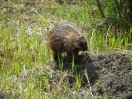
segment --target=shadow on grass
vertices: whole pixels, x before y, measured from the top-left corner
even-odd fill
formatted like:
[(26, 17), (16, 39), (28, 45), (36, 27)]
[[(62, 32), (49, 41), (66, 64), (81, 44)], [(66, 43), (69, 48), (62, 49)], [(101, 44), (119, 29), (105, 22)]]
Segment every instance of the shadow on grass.
[[(96, 69), (93, 63), (93, 61), (88, 54), (81, 54), (83, 55), (79, 55), (78, 57), (80, 61), (79, 61), (75, 59), (74, 62), (74, 63), (71, 61), (67, 61), (69, 60), (68, 57), (64, 57), (63, 61), (62, 62), (63, 64), (62, 64), (56, 63), (56, 69), (59, 69), (59, 71), (62, 65), (63, 65), (63, 67), (62, 71), (71, 71), (73, 74), (74, 75), (80, 74), (81, 76), (82, 82), (82, 86), (86, 86), (88, 82), (84, 71), (87, 71), (88, 73), (88, 75), (87, 75), (89, 79), (89, 81), (91, 84), (95, 84), (94, 83), (98, 78), (98, 74), (96, 73)], [(72, 70), (73, 65), (74, 65), (74, 69)]]

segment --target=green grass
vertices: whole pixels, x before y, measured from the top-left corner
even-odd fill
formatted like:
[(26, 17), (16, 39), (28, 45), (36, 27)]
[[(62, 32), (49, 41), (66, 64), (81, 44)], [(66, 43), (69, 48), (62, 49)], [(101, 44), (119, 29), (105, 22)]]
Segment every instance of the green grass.
[[(49, 71), (46, 70), (46, 67), (52, 64), (52, 57), (51, 53), (46, 46), (44, 41), (45, 35), (55, 24), (64, 21), (76, 24), (80, 29), (87, 37), (88, 44), (89, 50), (100, 51), (113, 51), (114, 48), (118, 48), (127, 49), (128, 41), (128, 36), (120, 37), (116, 39), (112, 32), (114, 31), (109, 31), (108, 38), (109, 44), (106, 43), (106, 37), (105, 33), (101, 33), (93, 24), (93, 19), (97, 19), (98, 13), (93, 13), (89, 4), (78, 5), (71, 6), (73, 5), (57, 5), (56, 6), (54, 2), (52, 8), (47, 8), (41, 3), (34, 9), (39, 10), (40, 8), (43, 10), (40, 15), (39, 11), (36, 13), (27, 8), (24, 9), (24, 12), (17, 11), (13, 13), (3, 12), (5, 13), (0, 15), (0, 50), (4, 51), (4, 56), (0, 56), (0, 92), (8, 93), (10, 98), (19, 97), (26, 99), (48, 99), (46, 98), (53, 99), (62, 99), (70, 97), (72, 99), (76, 98), (81, 99), (81, 97), (78, 92), (78, 91), (81, 86), (81, 75), (78, 74), (76, 77), (76, 81), (74, 82), (72, 91), (73, 93), (69, 94), (70, 90), (69, 86), (67, 82), (63, 81), (64, 78), (61, 78), (61, 73), (58, 72), (58, 76), (60, 75), (59, 79), (62, 80), (61, 84), (63, 85), (63, 89), (57, 90), (58, 86), (53, 86), (56, 87), (51, 90), (49, 81), (52, 77)], [(72, 64), (72, 71), (74, 71), (75, 64), (73, 59)], [(60, 60), (60, 70), (64, 69), (63, 68), (63, 64)], [(43, 68), (38, 70), (38, 67), (42, 66)], [(32, 15), (29, 16), (30, 10)], [(13, 0), (17, 4), (17, 0)], [(106, 32), (105, 30), (101, 32)], [(13, 5), (10, 6), (13, 7)]]

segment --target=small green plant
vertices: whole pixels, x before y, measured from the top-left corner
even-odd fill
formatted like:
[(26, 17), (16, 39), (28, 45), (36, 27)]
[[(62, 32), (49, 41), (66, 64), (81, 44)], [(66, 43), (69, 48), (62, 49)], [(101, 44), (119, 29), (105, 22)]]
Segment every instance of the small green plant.
[(72, 74), (74, 72), (75, 68), (74, 57), (74, 55), (72, 55), (72, 70), (71, 68)]
[(79, 74), (77, 74), (76, 79), (76, 84), (77, 88), (80, 88), (82, 83), (81, 82), (81, 75)]
[(105, 99), (109, 99), (109, 97), (106, 91), (106, 90), (105, 86), (100, 82), (102, 81), (97, 80), (96, 83), (99, 88), (103, 93), (101, 96), (96, 96), (100, 99), (104, 98)]
[(118, 66), (114, 66), (111, 68), (115, 69), (118, 69)]
[(58, 55), (59, 68), (62, 72), (63, 69), (63, 58), (62, 60), (61, 56)]

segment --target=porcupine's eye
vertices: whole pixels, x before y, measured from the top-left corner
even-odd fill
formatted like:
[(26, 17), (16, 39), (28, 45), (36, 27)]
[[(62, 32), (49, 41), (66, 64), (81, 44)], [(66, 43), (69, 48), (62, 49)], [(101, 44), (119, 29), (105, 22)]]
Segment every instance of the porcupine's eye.
[(84, 44), (83, 42), (79, 42), (79, 46), (82, 48)]
[(81, 48), (80, 44), (80, 40), (78, 39), (76, 39), (74, 43), (75, 47), (77, 48)]

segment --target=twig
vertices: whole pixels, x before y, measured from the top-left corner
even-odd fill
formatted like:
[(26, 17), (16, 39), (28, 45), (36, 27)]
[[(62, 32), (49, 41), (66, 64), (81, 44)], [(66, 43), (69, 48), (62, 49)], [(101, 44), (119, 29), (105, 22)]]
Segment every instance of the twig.
[(95, 99), (92, 93), (92, 89), (87, 75), (88, 75), (87, 70), (85, 70), (85, 75), (87, 79), (90, 91), (90, 93), (92, 97), (92, 99)]
[(110, 29), (112, 25), (111, 23), (110, 26), (109, 26), (107, 31), (106, 34), (106, 44), (108, 44), (108, 34)]
[(97, 2), (98, 7), (101, 14), (104, 19), (105, 17), (105, 16), (102, 9), (101, 10), (101, 6), (99, 0), (96, 0)]

